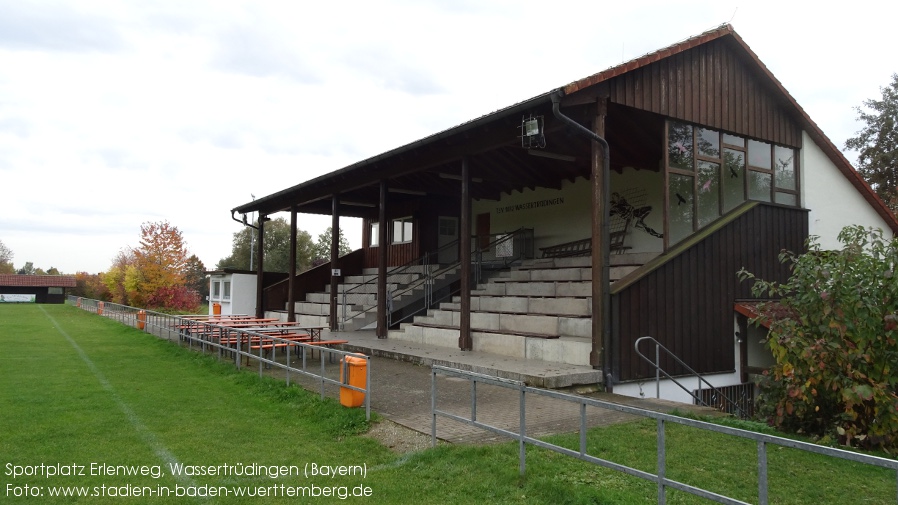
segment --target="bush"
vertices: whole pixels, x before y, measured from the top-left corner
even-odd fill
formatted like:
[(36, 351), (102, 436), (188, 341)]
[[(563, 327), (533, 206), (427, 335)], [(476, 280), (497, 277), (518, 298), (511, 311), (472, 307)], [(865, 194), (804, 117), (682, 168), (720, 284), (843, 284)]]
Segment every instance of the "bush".
[(781, 297), (779, 303), (762, 303), (759, 317), (752, 321), (757, 324), (764, 320), (771, 327), (766, 342), (777, 363), (769, 370), (759, 402), (759, 412), (767, 414), (769, 423), (780, 428), (838, 440), (842, 444), (881, 449), (894, 453), (898, 446), (898, 397), (896, 393), (897, 374), (892, 373), (892, 366), (898, 367), (898, 286), (894, 273), (898, 262), (898, 239), (885, 240), (881, 231), (856, 226), (843, 229), (839, 235), (843, 250), (823, 250), (813, 237), (808, 241), (806, 254), (782, 252), (779, 260), (788, 264), (792, 273), (786, 284), (764, 281), (743, 270), (739, 272), (740, 280), (754, 280), (752, 290), (755, 296)]

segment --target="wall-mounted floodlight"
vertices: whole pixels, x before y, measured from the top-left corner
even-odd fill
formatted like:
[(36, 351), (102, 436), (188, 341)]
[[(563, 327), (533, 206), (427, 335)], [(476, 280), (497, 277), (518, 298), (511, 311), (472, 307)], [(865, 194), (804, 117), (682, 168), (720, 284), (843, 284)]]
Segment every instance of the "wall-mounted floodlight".
[(544, 123), (543, 116), (535, 116), (530, 115), (522, 117), (521, 132), (522, 147), (527, 148), (544, 148), (546, 145), (544, 131)]

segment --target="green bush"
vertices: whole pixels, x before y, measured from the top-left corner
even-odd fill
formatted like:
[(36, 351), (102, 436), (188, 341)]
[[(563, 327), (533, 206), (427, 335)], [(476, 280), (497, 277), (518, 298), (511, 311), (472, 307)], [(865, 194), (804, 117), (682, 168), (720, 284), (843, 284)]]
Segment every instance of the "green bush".
[(761, 280), (743, 269), (739, 274), (741, 280), (752, 279), (754, 296), (780, 297), (779, 303), (763, 303), (753, 323), (767, 322), (770, 329), (766, 343), (776, 361), (763, 383), (759, 409), (773, 426), (836, 440), (843, 444), (884, 450), (894, 454), (898, 448), (898, 397), (896, 391), (898, 364), (898, 290), (895, 273), (898, 262), (898, 239), (886, 240), (880, 230), (854, 226), (844, 228), (839, 235), (842, 250), (823, 250), (814, 237), (808, 240), (806, 254), (782, 252), (779, 259), (790, 266), (791, 278), (783, 284)]

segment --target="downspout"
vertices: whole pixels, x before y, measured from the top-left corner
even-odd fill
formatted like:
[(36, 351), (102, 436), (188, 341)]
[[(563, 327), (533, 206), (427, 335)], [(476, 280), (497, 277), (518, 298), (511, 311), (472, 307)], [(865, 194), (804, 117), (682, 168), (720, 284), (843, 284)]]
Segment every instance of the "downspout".
[(601, 146), (603, 156), (602, 177), (602, 197), (603, 201), (601, 221), (602, 245), (601, 256), (602, 260), (601, 277), (601, 286), (602, 290), (601, 303), (603, 317), (602, 322), (601, 342), (596, 342), (593, 337), (593, 352), (597, 351), (601, 352), (602, 360), (601, 369), (606, 390), (610, 391), (612, 387), (612, 379), (609, 348), (611, 328), (610, 295), (610, 281), (609, 206), (611, 193), (610, 188), (610, 154), (608, 142), (602, 137), (562, 113), (560, 109), (560, 103), (564, 93), (560, 89), (551, 94), (553, 114), (556, 118), (572, 128), (578, 134), (594, 141)]
[(232, 210), (232, 215), (231, 213), (232, 220), (233, 220), (244, 225), (252, 228), (257, 230), (260, 229), (256, 226), (247, 222), (246, 215), (246, 214), (243, 215), (243, 219), (237, 219), (234, 215), (236, 210)]

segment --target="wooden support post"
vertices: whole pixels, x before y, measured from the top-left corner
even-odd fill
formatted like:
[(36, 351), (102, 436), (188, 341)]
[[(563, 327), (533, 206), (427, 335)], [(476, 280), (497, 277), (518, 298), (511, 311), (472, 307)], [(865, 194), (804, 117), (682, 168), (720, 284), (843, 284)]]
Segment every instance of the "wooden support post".
[(387, 230), (388, 225), (386, 209), (387, 205), (388, 189), (386, 180), (380, 180), (380, 196), (378, 235), (378, 268), (377, 291), (377, 327), (376, 332), (377, 338), (387, 338), (388, 327), (387, 326), (387, 305), (386, 301), (387, 295), (387, 284), (386, 280), (388, 255)]
[(330, 331), (338, 331), (338, 326), (338, 283), (339, 279), (333, 272), (334, 269), (339, 269), (338, 261), (339, 253), (339, 201), (338, 194), (335, 193), (332, 197), (332, 227), (330, 265), (332, 272), (330, 279)]
[[(608, 154), (598, 142), (591, 142), (592, 150), (591, 196), (592, 200), (592, 301), (592, 338), (589, 362), (594, 369), (602, 369), (605, 349), (610, 334), (609, 260), (609, 222), (610, 180), (606, 171), (605, 158)], [(605, 119), (607, 112), (606, 100), (599, 97), (593, 130), (600, 137), (605, 138)]]
[(464, 351), (472, 351), (471, 318), (471, 278), (472, 268), (471, 225), (470, 166), (468, 157), (464, 157), (462, 161), (460, 225), (459, 238), (461, 263), (460, 276), (460, 295), (461, 299), (460, 308), (460, 323), (459, 348)]
[(297, 241), (297, 211), (296, 206), (291, 206), (291, 214), (290, 225), (291, 229), (290, 242), (290, 260), (288, 284), (287, 309), (287, 322), (296, 322), (295, 307), (295, 296)]
[(264, 272), (263, 268), (264, 260), (263, 252), (264, 232), (264, 223), (267, 219), (267, 216), (261, 214), (259, 214), (258, 227), (257, 256), (258, 260), (256, 272), (257, 276), (256, 318), (264, 318), (263, 291), (264, 288), (263, 283)]

